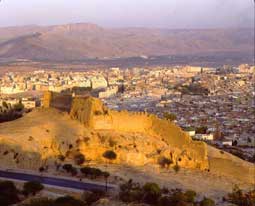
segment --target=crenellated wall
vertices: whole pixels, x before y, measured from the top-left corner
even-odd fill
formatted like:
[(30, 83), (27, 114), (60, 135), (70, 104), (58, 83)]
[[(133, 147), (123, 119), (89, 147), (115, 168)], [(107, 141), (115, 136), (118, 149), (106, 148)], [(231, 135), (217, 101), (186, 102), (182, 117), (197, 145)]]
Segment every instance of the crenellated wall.
[[(120, 132), (135, 133), (142, 133), (146, 135), (150, 135), (157, 136), (161, 140), (165, 141), (169, 147), (164, 153), (164, 155), (171, 158), (174, 163), (184, 167), (204, 169), (208, 169), (209, 165), (208, 164), (207, 151), (206, 144), (202, 142), (193, 141), (190, 136), (185, 133), (181, 128), (167, 120), (160, 119), (157, 116), (142, 112), (142, 113), (123, 111), (116, 111), (106, 108), (100, 100), (92, 97), (88, 97), (84, 98), (73, 98), (71, 105), (70, 114), (71, 118), (79, 121), (87, 127), (96, 130), (111, 130)], [(56, 108), (58, 105), (59, 97), (51, 96), (50, 105)]]
[(108, 110), (108, 114), (107, 115), (103, 115), (93, 116), (93, 128), (97, 130), (104, 130), (106, 125), (108, 129), (116, 130), (126, 132), (143, 132), (143, 133), (148, 131), (148, 129), (152, 127), (152, 122), (149, 114), (143, 113), (136, 113), (125, 111), (118, 111)]

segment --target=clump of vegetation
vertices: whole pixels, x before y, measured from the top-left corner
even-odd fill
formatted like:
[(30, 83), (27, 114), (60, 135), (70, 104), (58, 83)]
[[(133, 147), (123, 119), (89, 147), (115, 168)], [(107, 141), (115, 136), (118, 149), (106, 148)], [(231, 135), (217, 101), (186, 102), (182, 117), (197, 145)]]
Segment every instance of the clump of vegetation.
[(142, 200), (142, 195), (143, 195), (141, 187), (139, 183), (135, 183), (131, 180), (128, 181), (128, 182), (121, 185), (120, 186), (119, 199), (124, 202), (141, 202)]
[(255, 189), (251, 190), (252, 191), (245, 192), (242, 190), (236, 185), (237, 186), (234, 186), (232, 193), (229, 193), (227, 197), (223, 199), (226, 200), (226, 201), (234, 204), (240, 206), (254, 206), (255, 204)]
[(163, 156), (164, 157), (159, 157), (158, 162), (158, 163), (162, 168), (166, 168), (167, 166), (167, 168), (174, 162), (172, 160)]
[(105, 196), (105, 192), (101, 190), (93, 190), (91, 191), (84, 191), (81, 198), (82, 198), (83, 201), (86, 202), (87, 205), (91, 205), (95, 202), (96, 202)]
[(196, 192), (191, 190), (183, 191), (179, 189), (169, 190), (166, 188), (161, 189), (156, 183), (147, 183), (143, 186), (139, 186), (141, 185), (139, 183), (135, 183), (131, 180), (128, 181), (120, 186), (119, 199), (127, 203), (145, 203), (150, 205), (165, 206), (169, 205), (174, 206), (190, 206), (194, 205), (201, 206), (213, 206), (215, 205), (214, 201), (208, 198), (205, 198), (201, 201), (197, 201), (197, 196)]
[(89, 167), (82, 167), (80, 170), (82, 174), (86, 177), (89, 177), (93, 179), (100, 177), (105, 177), (111, 175), (107, 172), (105, 172), (97, 168)]
[(85, 156), (83, 154), (79, 153), (79, 154), (74, 155), (74, 161), (76, 165), (82, 165), (85, 161)]
[(19, 196), (19, 192), (13, 182), (9, 181), (3, 181), (1, 182), (0, 183), (0, 205), (6, 206), (18, 203), (20, 200), (18, 194)]
[(73, 167), (71, 164), (65, 164), (61, 167), (68, 173), (70, 173), (72, 171)]
[(21, 205), (24, 206), (87, 206), (87, 204), (81, 200), (74, 198), (70, 196), (63, 196), (65, 197), (60, 197), (55, 200), (50, 199), (46, 198), (39, 198), (31, 199), (29, 203), (23, 204)]
[(161, 190), (159, 186), (155, 183), (146, 183), (143, 187), (142, 189), (143, 193), (143, 202), (149, 204), (153, 205), (156, 204), (157, 204), (158, 200), (161, 195)]
[(65, 171), (73, 176), (76, 176), (78, 173), (77, 169), (70, 164), (64, 164), (62, 167)]
[(104, 158), (110, 160), (108, 161), (112, 161), (116, 159), (117, 158), (117, 154), (113, 151), (112, 150), (108, 150), (104, 152), (103, 155)]
[(63, 196), (65, 197), (60, 197), (55, 200), (53, 204), (53, 206), (87, 206), (87, 204), (81, 200), (75, 198), (70, 196)]
[(94, 190), (90, 191), (85, 191), (82, 196), (81, 199), (78, 199), (71, 196), (66, 196), (60, 197), (54, 200), (55, 199), (43, 198), (35, 198), (30, 200), (29, 203), (22, 204), (21, 206), (89, 206), (100, 199), (105, 196), (105, 193), (103, 191), (99, 190)]
[(65, 160), (65, 156), (60, 154), (60, 155), (57, 156), (58, 160), (63, 161)]
[(199, 206), (215, 206), (215, 202), (211, 199), (204, 197), (204, 199), (200, 202)]
[(196, 128), (196, 130), (195, 130), (197, 134), (206, 134), (208, 129), (206, 126), (203, 126)]
[(46, 198), (33, 198), (35, 199), (31, 199), (29, 203), (23, 204), (20, 205), (22, 206), (53, 206), (54, 204), (54, 200), (53, 200)]
[(204, 87), (199, 83), (191, 83), (193, 84), (181, 86), (181, 87), (177, 89), (183, 94), (194, 95), (208, 95), (210, 93), (208, 89)]
[(44, 187), (40, 182), (34, 181), (29, 181), (31, 182), (26, 182), (23, 187), (23, 193), (28, 196), (29, 195), (34, 195), (44, 189)]
[(165, 112), (163, 115), (164, 118), (172, 122), (173, 120), (174, 122), (177, 118), (176, 115), (168, 112)]
[(7, 104), (4, 100), (2, 103), (2, 106), (0, 106), (0, 123), (10, 121), (12, 121), (19, 118), (23, 116), (24, 110), (24, 105), (20, 102), (12, 106), (11, 104)]
[(178, 173), (180, 171), (180, 167), (177, 163), (176, 166), (175, 164), (173, 168), (176, 173)]

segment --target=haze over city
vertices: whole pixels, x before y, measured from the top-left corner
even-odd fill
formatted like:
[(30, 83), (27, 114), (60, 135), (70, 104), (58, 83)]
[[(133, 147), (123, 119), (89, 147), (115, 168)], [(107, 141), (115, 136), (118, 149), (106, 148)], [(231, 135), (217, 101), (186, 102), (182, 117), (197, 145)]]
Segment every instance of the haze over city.
[(35, 0), (37, 1), (29, 0), (24, 1), (16, 0), (2, 0), (0, 6), (0, 27), (8, 26), (29, 25), (49, 25), (73, 23), (86, 22), (98, 24), (102, 26), (113, 27), (140, 27), (175, 28), (213, 28), (246, 27), (254, 27), (254, 5), (252, 0), (193, 0), (189, 1), (185, 0), (132, 0), (71, 0)]

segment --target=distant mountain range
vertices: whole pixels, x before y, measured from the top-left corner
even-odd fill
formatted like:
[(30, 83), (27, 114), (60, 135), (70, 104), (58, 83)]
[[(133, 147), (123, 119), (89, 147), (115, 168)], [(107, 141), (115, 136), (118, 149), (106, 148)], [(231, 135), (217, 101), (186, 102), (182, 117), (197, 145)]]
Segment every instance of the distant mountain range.
[(252, 28), (234, 29), (201, 29), (197, 30), (185, 29), (181, 30), (161, 29), (137, 28), (105, 28), (92, 24), (79, 23), (81, 24), (73, 24), (54, 26), (30, 26), (16, 27), (0, 28), (0, 58), (24, 59), (35, 60), (81, 60), (91, 58), (107, 59), (112, 58), (120, 58), (146, 56), (181, 55), (214, 54), (223, 52), (252, 53), (254, 45), (254, 32)]

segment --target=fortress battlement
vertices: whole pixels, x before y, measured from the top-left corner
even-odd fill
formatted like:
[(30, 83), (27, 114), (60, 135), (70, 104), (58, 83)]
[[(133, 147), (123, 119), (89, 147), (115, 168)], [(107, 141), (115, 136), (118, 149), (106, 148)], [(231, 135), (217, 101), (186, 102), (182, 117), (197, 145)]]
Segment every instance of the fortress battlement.
[(175, 163), (181, 166), (203, 169), (208, 169), (207, 147), (204, 142), (193, 141), (190, 136), (179, 127), (173, 123), (165, 119), (161, 119), (154, 115), (143, 112), (137, 112), (119, 111), (111, 110), (104, 105), (99, 99), (91, 97), (74, 97), (50, 92), (46, 92), (44, 98), (44, 107), (53, 107), (57, 109), (68, 111), (71, 118), (77, 120), (85, 126), (95, 130), (105, 130), (132, 133), (142, 133), (146, 135), (152, 135), (164, 140), (173, 150), (170, 152), (172, 156), (176, 157)]

